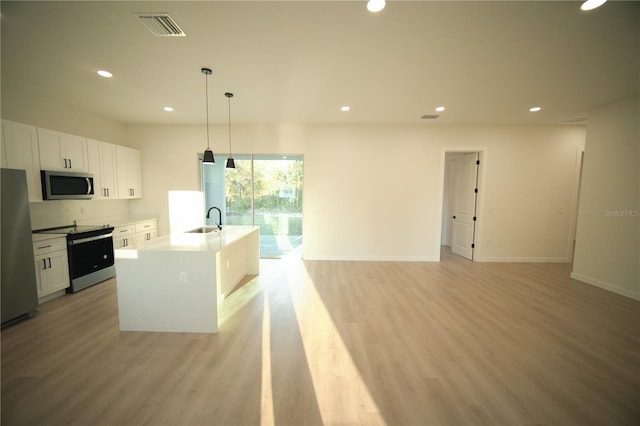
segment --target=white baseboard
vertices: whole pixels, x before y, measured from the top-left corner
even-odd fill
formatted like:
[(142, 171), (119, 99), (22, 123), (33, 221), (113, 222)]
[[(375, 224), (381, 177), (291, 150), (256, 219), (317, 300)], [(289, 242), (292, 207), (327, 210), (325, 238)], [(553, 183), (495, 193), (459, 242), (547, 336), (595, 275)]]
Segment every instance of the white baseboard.
[(574, 279), (600, 288), (635, 300), (640, 301), (640, 292), (634, 292), (600, 280), (580, 274), (572, 272), (569, 276)]
[(483, 257), (478, 257), (474, 260), (478, 262), (494, 262), (517, 263), (569, 263), (571, 259), (567, 258), (543, 257)]
[(303, 260), (326, 261), (370, 261), (393, 262), (438, 262), (440, 261), (439, 257), (424, 257), (414, 256), (398, 257), (354, 256), (308, 256), (304, 255)]

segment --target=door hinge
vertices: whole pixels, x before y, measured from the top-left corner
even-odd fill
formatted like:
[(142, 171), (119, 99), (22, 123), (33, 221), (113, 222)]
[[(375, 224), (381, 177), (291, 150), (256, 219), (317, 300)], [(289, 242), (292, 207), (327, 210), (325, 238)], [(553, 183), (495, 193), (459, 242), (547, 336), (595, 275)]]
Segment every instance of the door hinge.
[(477, 160), (476, 163), (476, 165), (480, 165), (480, 160)]
[(476, 216), (474, 216), (473, 219), (473, 221), (476, 221)]
[(478, 188), (475, 188), (474, 190), (474, 194), (475, 192), (477, 194), (478, 192)]
[(475, 244), (471, 244), (471, 248), (475, 248)]

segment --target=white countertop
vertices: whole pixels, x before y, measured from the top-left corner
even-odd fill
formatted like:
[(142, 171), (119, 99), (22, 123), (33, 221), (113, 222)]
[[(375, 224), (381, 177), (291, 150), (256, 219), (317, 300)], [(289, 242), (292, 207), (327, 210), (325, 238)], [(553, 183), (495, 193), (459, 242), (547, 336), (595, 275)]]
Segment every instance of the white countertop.
[(32, 233), (32, 241), (35, 242), (46, 240), (50, 239), (63, 238), (66, 240), (66, 233), (55, 234), (49, 233)]
[(143, 222), (151, 220), (157, 220), (157, 217), (151, 216), (117, 216), (115, 217), (111, 217), (105, 218), (105, 223), (107, 223), (111, 226), (117, 227), (122, 226)]
[(116, 257), (130, 257), (126, 254), (132, 250), (143, 251), (185, 251), (214, 252), (218, 251), (224, 247), (230, 245), (257, 230), (259, 230), (259, 226), (237, 226), (232, 225), (223, 227), (222, 231), (216, 231), (208, 233), (176, 233), (159, 237), (155, 239), (144, 247), (137, 249), (130, 249), (124, 248), (115, 250)]

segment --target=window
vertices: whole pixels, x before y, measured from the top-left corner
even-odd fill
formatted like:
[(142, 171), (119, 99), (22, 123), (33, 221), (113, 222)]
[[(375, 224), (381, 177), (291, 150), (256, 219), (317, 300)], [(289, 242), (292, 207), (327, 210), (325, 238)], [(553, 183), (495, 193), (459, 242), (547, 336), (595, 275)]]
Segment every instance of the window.
[[(260, 226), (261, 257), (279, 257), (285, 255), (302, 255), (303, 156), (234, 156), (236, 169), (225, 169), (226, 157), (218, 155), (214, 165), (202, 165), (203, 189), (205, 197), (205, 213), (212, 205), (222, 209), (224, 225), (251, 225)], [(214, 215), (207, 220), (207, 224), (217, 223), (218, 217)]]

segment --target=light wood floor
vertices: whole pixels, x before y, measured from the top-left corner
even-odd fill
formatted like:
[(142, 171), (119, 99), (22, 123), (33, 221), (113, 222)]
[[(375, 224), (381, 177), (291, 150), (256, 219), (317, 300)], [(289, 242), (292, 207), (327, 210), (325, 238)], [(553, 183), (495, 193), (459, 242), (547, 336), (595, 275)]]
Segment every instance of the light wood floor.
[(40, 316), (2, 330), (2, 425), (251, 425), (255, 424), (526, 425), (640, 425), (640, 303), (569, 279), (570, 264), (505, 264), (473, 263), (445, 252), (441, 263), (262, 260), (261, 275), (238, 289), (223, 303), (221, 331), (218, 335), (167, 333), (119, 332), (115, 283), (114, 279), (41, 306)]

